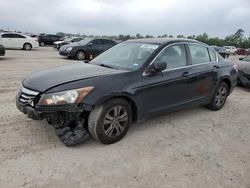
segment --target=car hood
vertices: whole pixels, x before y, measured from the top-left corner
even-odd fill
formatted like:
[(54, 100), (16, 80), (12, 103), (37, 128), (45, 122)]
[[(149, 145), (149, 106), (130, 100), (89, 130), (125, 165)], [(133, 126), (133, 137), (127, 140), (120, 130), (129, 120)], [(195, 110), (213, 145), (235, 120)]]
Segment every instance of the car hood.
[(23, 86), (29, 89), (34, 90), (39, 92), (43, 92), (56, 86), (67, 83), (72, 82), (77, 80), (81, 80), (90, 78), (97, 77), (125, 72), (126, 71), (113, 69), (96, 65), (83, 63), (75, 63), (77, 64), (66, 65), (49, 69), (44, 70), (36, 72), (33, 73), (26, 78), (25, 78), (23, 82)]
[(235, 62), (237, 65), (239, 70), (247, 74), (250, 74), (250, 62), (244, 61), (239, 61)]

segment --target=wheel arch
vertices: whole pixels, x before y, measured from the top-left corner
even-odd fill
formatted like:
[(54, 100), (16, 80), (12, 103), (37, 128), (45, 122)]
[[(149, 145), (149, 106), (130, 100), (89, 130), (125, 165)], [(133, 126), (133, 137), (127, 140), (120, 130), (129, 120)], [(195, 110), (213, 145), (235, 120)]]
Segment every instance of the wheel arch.
[(94, 107), (101, 104), (106, 102), (110, 100), (116, 99), (118, 98), (126, 100), (130, 105), (132, 110), (132, 121), (135, 122), (137, 121), (138, 115), (138, 108), (135, 102), (130, 96), (123, 94), (116, 94), (118, 95), (108, 96), (110, 97), (105, 97), (97, 101), (93, 106)]
[[(232, 83), (230, 78), (228, 77), (222, 77), (221, 81), (219, 82), (225, 82), (228, 86), (228, 90), (230, 91), (232, 86)], [(231, 92), (229, 92), (229, 93), (230, 93)]]

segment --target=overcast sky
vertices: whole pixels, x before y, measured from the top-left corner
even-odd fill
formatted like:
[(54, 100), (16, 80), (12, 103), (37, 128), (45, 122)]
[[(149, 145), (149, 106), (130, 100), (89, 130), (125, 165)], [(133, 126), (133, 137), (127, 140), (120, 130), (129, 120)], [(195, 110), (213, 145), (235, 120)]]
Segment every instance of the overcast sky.
[(0, 29), (7, 29), (33, 32), (36, 33), (55, 33), (60, 31), (64, 32), (88, 34), (101, 35), (105, 35), (130, 34), (134, 35), (137, 33), (155, 35), (169, 34), (176, 35), (181, 34), (186, 35), (208, 33), (209, 36), (217, 36), (222, 37), (234, 33), (237, 29), (241, 28), (245, 31), (245, 35), (250, 36), (250, 0), (0, 0)]

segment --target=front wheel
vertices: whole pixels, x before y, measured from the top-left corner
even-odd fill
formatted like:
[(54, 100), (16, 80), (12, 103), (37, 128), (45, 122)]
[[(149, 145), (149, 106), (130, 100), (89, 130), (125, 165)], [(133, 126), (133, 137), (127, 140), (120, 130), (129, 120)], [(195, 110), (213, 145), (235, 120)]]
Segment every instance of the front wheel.
[(206, 106), (210, 109), (214, 111), (220, 110), (224, 105), (226, 101), (229, 91), (229, 89), (227, 83), (223, 82), (221, 82), (217, 87), (215, 91), (214, 95), (211, 101), (211, 102)]
[(80, 60), (84, 60), (85, 58), (85, 53), (82, 51), (78, 51), (76, 55), (77, 59)]
[(97, 106), (91, 111), (88, 122), (88, 127), (90, 135), (96, 140), (104, 144), (111, 144), (116, 142), (120, 140), (127, 132), (132, 122), (132, 112), (131, 107), (127, 101), (123, 99), (116, 99), (110, 100), (98, 106)]

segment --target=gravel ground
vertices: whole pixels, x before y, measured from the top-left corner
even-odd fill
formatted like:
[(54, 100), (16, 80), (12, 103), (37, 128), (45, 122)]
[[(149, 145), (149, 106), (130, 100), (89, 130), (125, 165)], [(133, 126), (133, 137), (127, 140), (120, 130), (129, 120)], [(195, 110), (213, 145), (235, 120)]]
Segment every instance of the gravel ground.
[(250, 188), (250, 91), (242, 88), (236, 88), (228, 100), (223, 109), (217, 112), (213, 112), (201, 107), (185, 110), (148, 120), (142, 123), (133, 124), (126, 136), (118, 143), (111, 145), (103, 145), (90, 139), (78, 146), (69, 148), (61, 144), (55, 133), (53, 128), (44, 121), (34, 121), (29, 119), (15, 108), (15, 94), (23, 78), (31, 72), (54, 66), (77, 62), (60, 57), (57, 51), (48, 46), (34, 51), (8, 50), (5, 57), (0, 57), (0, 170), (0, 187), (6, 188), (11, 187), (80, 187), (84, 188), (93, 187), (141, 187), (186, 187), (190, 188), (203, 187)]

